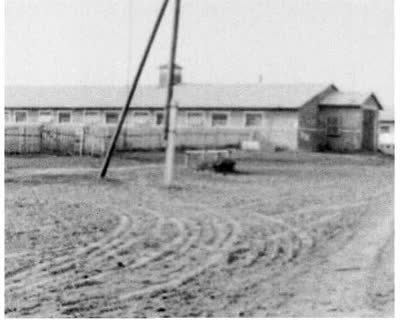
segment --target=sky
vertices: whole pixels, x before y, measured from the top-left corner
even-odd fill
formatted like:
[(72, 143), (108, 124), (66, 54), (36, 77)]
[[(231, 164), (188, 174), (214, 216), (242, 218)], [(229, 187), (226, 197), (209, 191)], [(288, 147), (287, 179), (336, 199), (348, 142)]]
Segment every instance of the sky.
[[(393, 0), (182, 0), (182, 4), (177, 57), (177, 61), (183, 68), (183, 81), (191, 83), (257, 83), (261, 74), (264, 83), (334, 83), (342, 91), (373, 91), (387, 108), (393, 108), (393, 53), (394, 49)], [(5, 0), (5, 85), (126, 85), (131, 82), (138, 64), (162, 0)], [(171, 37), (173, 0), (170, 4), (141, 80), (141, 84), (156, 84), (158, 80), (158, 65), (168, 62)]]

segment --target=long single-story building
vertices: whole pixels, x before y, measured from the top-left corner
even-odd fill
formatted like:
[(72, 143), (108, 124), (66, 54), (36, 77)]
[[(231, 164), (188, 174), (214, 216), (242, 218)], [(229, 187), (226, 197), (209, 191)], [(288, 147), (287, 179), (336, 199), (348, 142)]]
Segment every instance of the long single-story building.
[[(290, 149), (320, 150), (324, 149), (340, 151), (377, 150), (379, 111), (383, 109), (381, 104), (373, 93), (366, 94), (342, 92), (333, 84), (261, 84), (191, 84), (182, 82), (182, 68), (176, 65), (175, 76), (174, 101), (178, 107), (177, 128), (246, 128), (257, 132), (257, 138), (266, 143)], [(120, 110), (124, 105), (129, 91), (128, 87), (82, 86), (35, 87), (13, 86), (5, 89), (5, 123), (39, 123), (54, 122), (62, 124), (67, 123), (78, 123), (112, 125), (117, 123)], [(136, 93), (126, 120), (126, 125), (141, 127), (162, 127), (164, 122), (164, 108), (166, 100), (166, 76), (167, 68), (160, 66), (160, 84), (153, 86), (139, 86)]]

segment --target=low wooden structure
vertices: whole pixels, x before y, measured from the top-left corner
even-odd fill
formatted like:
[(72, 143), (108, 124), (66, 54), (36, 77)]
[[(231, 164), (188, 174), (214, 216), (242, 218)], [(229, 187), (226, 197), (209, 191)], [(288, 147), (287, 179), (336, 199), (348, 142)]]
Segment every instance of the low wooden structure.
[(185, 167), (189, 167), (190, 161), (193, 157), (197, 158), (198, 162), (209, 160), (211, 160), (210, 155), (214, 160), (218, 160), (222, 158), (231, 158), (233, 153), (234, 153), (235, 149), (231, 148), (227, 148), (229, 149), (213, 149), (193, 150), (189, 150), (185, 151), (184, 163)]

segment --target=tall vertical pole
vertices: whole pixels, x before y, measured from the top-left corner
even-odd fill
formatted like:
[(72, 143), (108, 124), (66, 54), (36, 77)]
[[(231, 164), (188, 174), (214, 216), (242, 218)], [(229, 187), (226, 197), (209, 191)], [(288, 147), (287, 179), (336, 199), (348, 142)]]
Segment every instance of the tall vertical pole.
[(117, 127), (112, 138), (112, 140), (107, 152), (100, 175), (101, 179), (106, 175), (108, 167), (120, 133), (130, 105), (140, 79), (143, 70), (158, 30), (166, 9), (169, 0), (164, 0), (159, 12), (149, 39), (143, 55), (131, 89), (125, 105), (120, 115)]
[(172, 183), (174, 171), (175, 146), (176, 132), (176, 123), (177, 107), (176, 103), (173, 103), (170, 108), (169, 117), (169, 127), (167, 144), (166, 155), (166, 159), (165, 174), (164, 181), (166, 186), (170, 186)]
[(168, 86), (166, 108), (166, 119), (165, 132), (167, 140), (166, 159), (165, 167), (164, 182), (166, 186), (170, 186), (172, 182), (173, 178), (173, 171), (175, 148), (175, 121), (177, 112), (175, 102), (171, 111), (171, 104), (173, 96), (174, 76), (174, 69), (175, 65), (177, 44), (178, 36), (179, 22), (180, 10), (180, 0), (175, 0), (174, 22), (173, 25), (172, 40), (169, 65)]

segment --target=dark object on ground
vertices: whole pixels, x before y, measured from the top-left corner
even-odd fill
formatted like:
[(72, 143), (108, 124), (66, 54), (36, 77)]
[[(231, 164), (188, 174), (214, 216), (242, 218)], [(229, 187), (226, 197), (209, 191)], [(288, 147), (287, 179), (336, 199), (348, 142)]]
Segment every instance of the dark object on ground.
[(275, 146), (274, 151), (277, 152), (281, 152), (288, 151), (288, 148), (287, 148), (283, 146)]
[(212, 160), (208, 160), (202, 161), (197, 167), (198, 170), (214, 170), (215, 172), (227, 174), (228, 173), (235, 173), (235, 169), (236, 161), (232, 159), (228, 158), (221, 158), (223, 159)]
[(226, 158), (224, 159), (219, 159), (213, 164), (213, 168), (216, 172), (225, 173), (234, 173), (235, 171), (235, 169), (236, 161), (232, 159)]
[(124, 268), (125, 266), (123, 263), (119, 261), (117, 265), (119, 266), (117, 267)]

